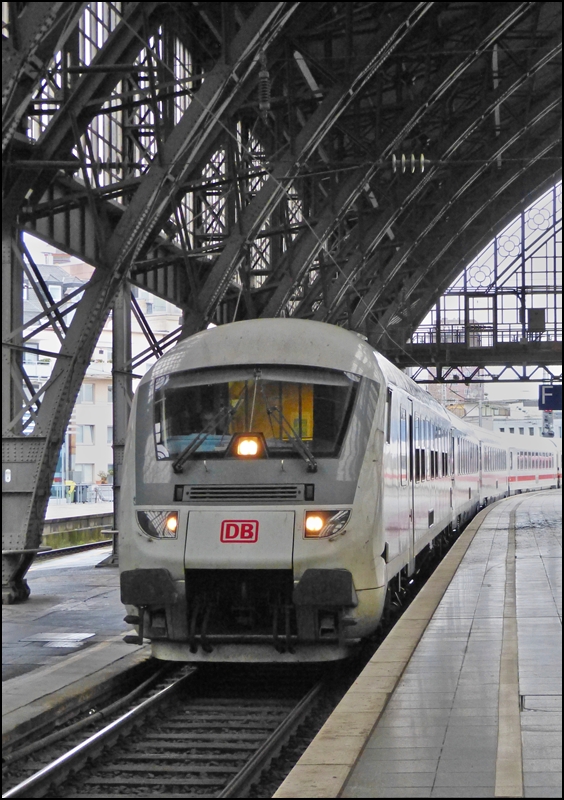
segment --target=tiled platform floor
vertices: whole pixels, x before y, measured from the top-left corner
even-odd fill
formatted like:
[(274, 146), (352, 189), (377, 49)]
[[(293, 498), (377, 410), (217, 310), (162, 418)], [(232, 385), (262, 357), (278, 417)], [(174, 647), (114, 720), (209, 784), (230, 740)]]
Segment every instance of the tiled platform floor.
[(22, 734), (58, 705), (65, 706), (86, 693), (96, 693), (98, 685), (119, 675), (150, 656), (150, 647), (123, 644), (122, 635), (130, 627), (123, 622), (124, 611), (119, 598), (119, 576), (116, 568), (95, 569), (95, 565), (108, 556), (112, 548), (101, 548), (81, 553), (36, 562), (27, 575), (32, 594), (26, 603), (2, 606), (3, 629), (2, 634), (2, 734), (4, 743)]
[[(447, 590), (425, 587), (274, 796), (279, 797), (561, 797), (561, 494), (554, 491), (513, 497), (487, 509), (464, 533), (470, 544)], [(425, 609), (433, 609), (434, 593), (440, 603), (426, 626)], [(356, 730), (343, 727), (347, 712), (353, 721), (356, 707)], [(406, 654), (411, 640), (416, 647), (410, 659)], [(459, 540), (446, 560), (465, 544)], [(425, 630), (417, 645), (417, 624)], [(441, 580), (442, 562), (432, 579)]]

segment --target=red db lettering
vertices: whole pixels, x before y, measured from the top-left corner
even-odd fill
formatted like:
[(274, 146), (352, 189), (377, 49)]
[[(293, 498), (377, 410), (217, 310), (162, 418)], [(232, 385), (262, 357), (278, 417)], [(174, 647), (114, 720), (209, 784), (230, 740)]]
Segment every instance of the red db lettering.
[(224, 534), (224, 540), (229, 541), (236, 540), (239, 535), (239, 526), (235, 523), (231, 522), (227, 522), (223, 524), (225, 525)]
[(220, 541), (224, 543), (234, 542), (243, 543), (253, 543), (258, 541), (258, 533), (259, 523), (255, 520), (225, 520), (221, 522)]
[(255, 527), (254, 523), (250, 522), (241, 522), (241, 533), (240, 535), (242, 540), (250, 540), (254, 538), (255, 532)]

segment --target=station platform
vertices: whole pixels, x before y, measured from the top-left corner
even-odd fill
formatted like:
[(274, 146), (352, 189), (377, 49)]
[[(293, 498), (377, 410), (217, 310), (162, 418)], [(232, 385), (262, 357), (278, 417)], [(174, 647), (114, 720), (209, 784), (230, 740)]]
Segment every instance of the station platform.
[(3, 744), (19, 739), (49, 716), (54, 708), (70, 708), (77, 699), (96, 695), (102, 688), (119, 679), (123, 672), (150, 658), (149, 645), (141, 647), (123, 643), (122, 634), (131, 628), (123, 620), (124, 610), (120, 602), (118, 570), (112, 567), (97, 569), (93, 568), (111, 554), (111, 546), (33, 563), (27, 577), (32, 593), (25, 603), (2, 606), (2, 687), (3, 693), (2, 716), (2, 732)]
[(477, 797), (562, 797), (561, 731), (562, 669), (561, 615), (562, 603), (562, 494), (555, 490), (510, 497), (483, 510), (468, 526), (398, 622), (273, 797), (278, 798)]
[(47, 508), (45, 517), (46, 521), (65, 519), (69, 519), (86, 516), (105, 515), (112, 515), (114, 510), (114, 506), (113, 502), (107, 502), (103, 501), (91, 503), (61, 503), (50, 500)]

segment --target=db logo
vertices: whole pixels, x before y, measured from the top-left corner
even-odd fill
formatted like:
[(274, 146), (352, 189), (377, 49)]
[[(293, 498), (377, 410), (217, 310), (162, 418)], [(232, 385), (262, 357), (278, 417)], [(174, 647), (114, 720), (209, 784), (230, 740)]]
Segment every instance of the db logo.
[(245, 543), (253, 543), (258, 541), (258, 535), (259, 523), (255, 520), (224, 520), (221, 524), (220, 541), (226, 543), (232, 542)]

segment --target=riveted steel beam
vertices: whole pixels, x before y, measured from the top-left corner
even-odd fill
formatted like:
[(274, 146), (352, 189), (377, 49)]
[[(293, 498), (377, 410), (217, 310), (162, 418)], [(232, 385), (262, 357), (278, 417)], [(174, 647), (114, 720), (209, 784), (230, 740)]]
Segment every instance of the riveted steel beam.
[[(84, 133), (97, 108), (103, 104), (122, 76), (118, 71), (94, 71), (85, 74), (79, 79), (60, 109), (53, 117), (38, 143), (31, 150), (28, 161), (56, 161), (62, 158), (67, 160), (76, 142), (76, 135)], [(158, 4), (133, 2), (125, 6), (122, 20), (109, 36), (92, 61), (93, 66), (133, 61), (143, 46), (144, 42), (141, 35), (148, 18)], [(6, 170), (10, 188), (5, 197), (4, 216), (12, 222), (19, 212), (25, 198), (32, 203), (39, 200), (56, 173), (56, 168), (45, 167), (35, 170)]]
[[(27, 438), (18, 435), (8, 423), (3, 430), (3, 447), (13, 479), (4, 499), (3, 512), (10, 521), (14, 540), (21, 551), (39, 547), (48, 494), (65, 430), (93, 349), (114, 300), (134, 259), (150, 236), (152, 222), (177, 193), (179, 186), (189, 173), (195, 155), (206, 146), (206, 138), (237, 92), (239, 83), (256, 69), (256, 53), (268, 44), (282, 28), (295, 9), (296, 4), (276, 3), (261, 3), (245, 22), (233, 42), (230, 51), (232, 62), (218, 64), (203, 83), (180, 121), (162, 146), (163, 159), (153, 163), (98, 259), (99, 266), (85, 288), (83, 296), (67, 331), (49, 381), (42, 389), (43, 400), (37, 412), (36, 430)], [(12, 602), (26, 598), (25, 573), (28, 565), (8, 563), (4, 579), (6, 601)], [(58, 148), (66, 146), (73, 127), (70, 123), (45, 137), (51, 144), (50, 157), (54, 156)], [(11, 193), (11, 204), (22, 203), (23, 178)], [(110, 36), (107, 43), (111, 50), (115, 45), (123, 55), (129, 46)], [(89, 80), (104, 79), (105, 74), (95, 73)], [(81, 107), (74, 111), (75, 120), (79, 120)], [(131, 35), (138, 48), (139, 44), (136, 33)]]
[[(402, 242), (397, 251), (384, 268), (380, 251), (385, 234), (401, 216), (409, 211), (409, 207), (420, 203), (424, 192), (442, 174), (449, 169), (456, 171), (460, 169), (458, 162), (469, 150), (477, 136), (484, 137), (483, 128), (488, 122), (495, 109), (504, 103), (505, 107), (514, 94), (520, 98), (522, 88), (528, 81), (532, 81), (537, 73), (548, 66), (557, 64), (561, 53), (561, 36), (557, 35), (554, 41), (549, 43), (532, 57), (526, 71), (514, 77), (510, 76), (493, 92), (479, 104), (470, 106), (466, 114), (460, 113), (460, 121), (449, 136), (441, 154), (427, 166), (425, 174), (411, 179), (406, 177), (398, 187), (392, 200), (385, 192), (381, 200), (381, 220), (366, 231), (359, 252), (355, 253), (333, 283), (328, 293), (327, 301), (329, 305), (320, 306), (314, 314), (313, 318), (331, 322), (339, 318), (341, 305), (345, 293), (353, 284), (357, 275), (362, 270), (370, 271), (377, 279), (364, 300), (368, 305), (376, 294), (376, 287), (392, 279), (401, 269), (413, 247), (413, 241), (409, 248)], [(352, 326), (361, 326), (365, 315), (360, 308), (353, 316)], [(316, 299), (315, 286), (308, 295), (309, 307)], [(307, 307), (304, 302), (296, 311), (297, 316), (307, 312)], [(524, 116), (519, 109), (515, 116), (520, 125)]]
[[(37, 85), (56, 49), (63, 46), (75, 27), (86, 3), (74, 2), (29, 2), (24, 4), (19, 14), (10, 20), (8, 26), (9, 36), (2, 39), (2, 153), (12, 140), (24, 115)], [(10, 11), (12, 14), (18, 4), (10, 3)]]
[[(543, 132), (539, 137), (540, 143), (534, 152), (529, 153), (524, 164), (506, 166), (499, 175), (490, 175), (480, 184), (474, 186), (475, 197), (464, 196), (465, 202), (457, 207), (453, 205), (447, 215), (446, 209), (434, 215), (435, 223), (439, 228), (433, 235), (433, 247), (428, 248), (428, 262), (426, 272), (422, 271), (403, 281), (401, 288), (397, 286), (387, 291), (386, 299), (382, 298), (382, 311), (371, 317), (376, 324), (370, 323), (372, 343), (381, 346), (388, 339), (403, 344), (417, 326), (428, 310), (460, 270), (462, 252), (471, 257), (472, 251), (466, 234), (482, 217), (494, 221), (499, 217), (507, 217), (507, 208), (512, 206), (511, 186), (518, 181), (517, 193), (522, 196), (524, 185), (535, 187), (537, 176), (540, 176), (540, 188), (535, 190), (536, 197), (552, 181), (556, 181), (561, 171), (549, 160), (542, 160), (551, 153), (555, 153), (559, 145), (558, 133), (554, 132), (552, 141)], [(432, 282), (428, 283), (423, 297), (417, 297), (415, 293), (426, 274), (434, 276)], [(470, 183), (475, 184), (479, 174), (486, 172), (483, 167), (472, 174)], [(364, 319), (368, 314), (364, 301), (358, 315)], [(366, 304), (372, 303), (372, 297), (366, 297)], [(536, 120), (542, 119), (543, 115), (540, 111)], [(474, 208), (473, 213), (468, 214), (468, 207)], [(485, 245), (485, 235), (480, 242)]]
[[(469, 71), (491, 45), (496, 40), (521, 19), (529, 10), (529, 4), (521, 4), (508, 14), (503, 10), (498, 10), (481, 29), (482, 40), (468, 53), (464, 53), (449, 60), (439, 72), (434, 81), (408, 109), (406, 113), (392, 130), (388, 141), (379, 142), (378, 158), (365, 168), (365, 182), (359, 185), (354, 196), (344, 193), (345, 202), (350, 206), (371, 180), (380, 167), (408, 134), (412, 130), (423, 122), (425, 118), (441, 101), (446, 92), (461, 79), (465, 72)], [(309, 254), (307, 254), (307, 246), (304, 242), (296, 243), (295, 247), (300, 247), (302, 258), (287, 257), (292, 264), (292, 271), (279, 282), (261, 315), (266, 316), (274, 316), (281, 311), (288, 299), (293, 286), (300, 278), (313, 261), (326, 236), (334, 229), (323, 226), (317, 232), (313, 227), (309, 238)], [(394, 202), (392, 215), (369, 240), (369, 252), (373, 251), (402, 212), (402, 208)], [(342, 284), (346, 284), (351, 279), (347, 271), (336, 279)], [(337, 207), (335, 223), (347, 209), (341, 210)]]
[[(304, 124), (291, 147), (287, 148), (270, 170), (270, 177), (245, 210), (238, 230), (229, 237), (204, 286), (198, 303), (202, 314), (186, 321), (186, 334), (200, 328), (210, 316), (226, 288), (231, 276), (238, 266), (244, 246), (255, 237), (266, 219), (283, 197), (285, 188), (284, 184), (290, 180), (290, 176), (295, 175), (319, 145), (347, 107), (362, 90), (386, 59), (413, 31), (431, 7), (430, 3), (420, 3), (413, 9), (409, 9), (405, 19), (383, 27), (375, 43), (376, 53), (361, 65), (350, 84), (333, 88)], [(359, 182), (353, 178), (352, 184)]]

